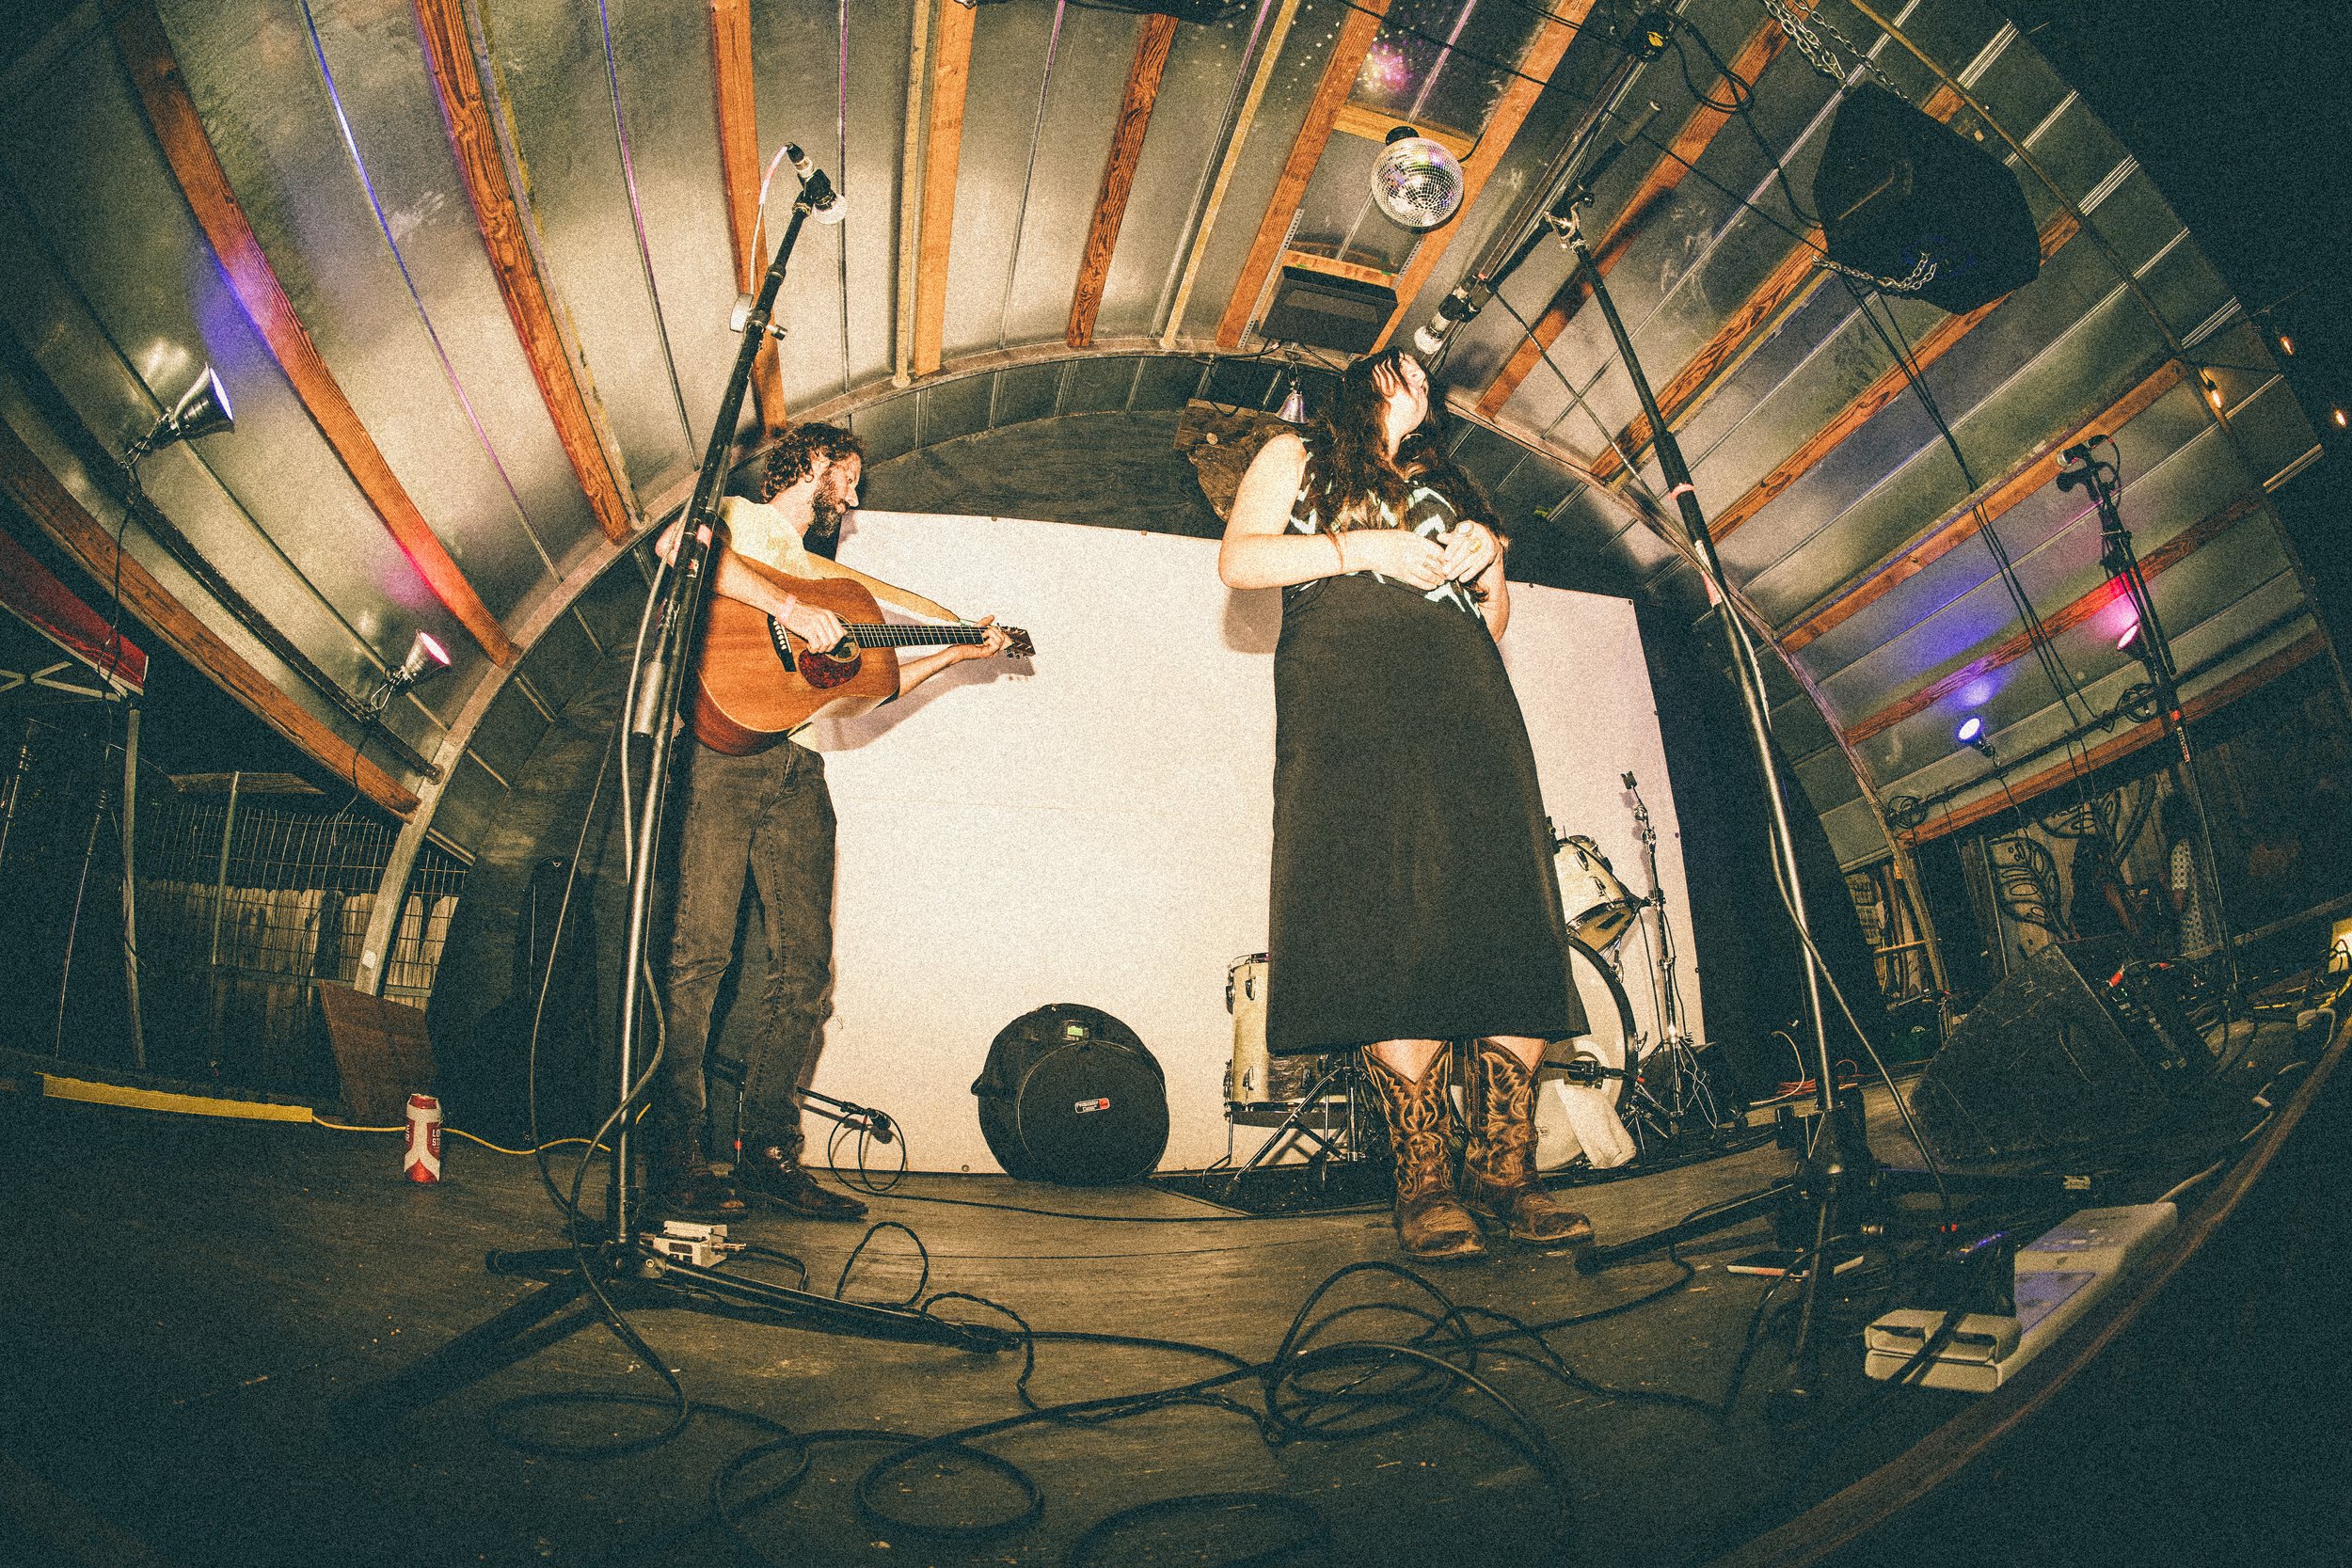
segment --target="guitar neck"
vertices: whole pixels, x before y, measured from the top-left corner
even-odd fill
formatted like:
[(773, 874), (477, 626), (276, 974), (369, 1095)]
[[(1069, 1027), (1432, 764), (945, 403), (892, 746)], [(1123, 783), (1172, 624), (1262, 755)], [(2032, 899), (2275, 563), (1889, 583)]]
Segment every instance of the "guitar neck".
[(847, 627), (858, 644), (863, 648), (972, 644), (984, 641), (987, 629), (975, 626), (946, 626), (886, 623), (850, 623)]

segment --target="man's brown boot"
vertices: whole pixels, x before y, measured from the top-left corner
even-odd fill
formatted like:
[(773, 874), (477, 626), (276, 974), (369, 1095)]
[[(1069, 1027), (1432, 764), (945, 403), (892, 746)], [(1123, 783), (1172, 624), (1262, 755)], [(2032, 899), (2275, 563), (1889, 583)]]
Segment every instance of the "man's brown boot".
[(650, 1117), (642, 1124), (646, 1164), (646, 1200), (661, 1216), (715, 1223), (743, 1219), (749, 1207), (729, 1183), (713, 1171), (694, 1136), (666, 1122)]
[(1469, 1211), (1501, 1229), (1507, 1240), (1544, 1249), (1590, 1245), (1594, 1228), (1584, 1215), (1561, 1206), (1540, 1186), (1534, 1175), (1534, 1072), (1512, 1051), (1489, 1038), (1473, 1042), (1465, 1096), (1469, 1132), (1464, 1163), (1463, 1197)]
[(1388, 1127), (1395, 1168), (1395, 1221), (1403, 1252), (1410, 1259), (1434, 1264), (1480, 1261), (1487, 1255), (1474, 1219), (1454, 1194), (1449, 1167), (1450, 1051), (1441, 1051), (1418, 1081), (1409, 1079), (1376, 1060), (1368, 1048), (1359, 1053), (1364, 1074), (1376, 1092)]
[(737, 1180), (749, 1192), (773, 1201), (793, 1214), (815, 1220), (843, 1222), (858, 1220), (866, 1214), (866, 1206), (848, 1195), (821, 1185), (801, 1164), (799, 1140), (772, 1142), (746, 1148), (735, 1173)]

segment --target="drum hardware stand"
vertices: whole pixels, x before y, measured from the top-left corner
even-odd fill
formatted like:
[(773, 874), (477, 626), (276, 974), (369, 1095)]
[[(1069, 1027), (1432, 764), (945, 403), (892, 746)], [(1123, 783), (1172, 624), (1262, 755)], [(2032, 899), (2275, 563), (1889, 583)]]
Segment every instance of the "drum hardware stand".
[[(808, 169), (756, 296), (739, 301), (734, 321), (743, 338), (719, 406), (654, 620), (657, 640), (628, 695), (626, 721), (648, 744), (646, 778), (636, 832), (622, 971), (615, 1109), (608, 1120), (612, 1163), (604, 1227), (598, 1233), (584, 1213), (574, 1215), (571, 1246), (486, 1254), (490, 1272), (541, 1277), (542, 1288), (392, 1376), (361, 1390), (335, 1413), (345, 1432), (356, 1433), (423, 1404), (568, 1335), (592, 1321), (606, 1298), (708, 1308), (712, 1300), (806, 1319), (811, 1324), (873, 1338), (994, 1352), (1017, 1346), (1017, 1337), (993, 1325), (959, 1323), (910, 1309), (864, 1305), (735, 1276), (668, 1255), (651, 1244), (652, 1227), (635, 1211), (628, 1181), (634, 1103), (644, 1091), (640, 1051), (647, 1006), (658, 1006), (646, 960), (664, 805), (702, 610), (715, 562), (715, 524), (736, 429), (756, 355), (773, 330), (772, 312), (793, 250), (807, 217), (839, 199), (822, 169)], [(787, 147), (798, 170), (805, 167), (795, 148)]]
[[(1316, 1145), (1307, 1165), (1326, 1177), (1331, 1165), (1360, 1164), (1369, 1157), (1363, 1148), (1362, 1076), (1352, 1051), (1332, 1053), (1327, 1065), (1284, 1118), (1270, 1130), (1267, 1138), (1245, 1164), (1231, 1173), (1228, 1187), (1234, 1187), (1295, 1138), (1303, 1138)], [(1318, 1129), (1309, 1123), (1315, 1114), (1336, 1099), (1345, 1104), (1344, 1119), (1340, 1129)], [(1232, 1124), (1229, 1109), (1229, 1141)]]

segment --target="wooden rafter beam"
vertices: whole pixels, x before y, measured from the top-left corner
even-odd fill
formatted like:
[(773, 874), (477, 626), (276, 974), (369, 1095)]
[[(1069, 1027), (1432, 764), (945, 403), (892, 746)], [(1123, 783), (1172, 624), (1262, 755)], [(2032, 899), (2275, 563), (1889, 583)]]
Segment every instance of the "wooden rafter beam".
[(1205, 253), (1232, 178), (1296, 16), (1301, 0), (1281, 0), (1261, 49), (1247, 92), (1228, 134), (1216, 174), (1199, 217), (1160, 341), (1163, 349), (1172, 349), (1182, 335), (1182, 327)]
[[(2008, 811), (2131, 753), (2168, 738), (2169, 728), (2160, 719), (2137, 725), (2011, 786), (1936, 816), (1914, 833), (1915, 843), (1941, 837)], [(2183, 719), (2189, 723), (2218, 711), (2242, 697), (2316, 657), (2324, 657), (2328, 647), (2326, 636), (2314, 630), (2184, 704)]]
[[(1793, 452), (1710, 520), (1711, 531), (1718, 542), (1739, 529), (1825, 459), (1828, 454), (1909, 388), (1913, 370), (1922, 373), (1963, 340), (2010, 296), (2003, 295), (1963, 314), (1943, 316), (1919, 341), (1911, 353), (1911, 369), (1899, 363), (1888, 367)], [(2041, 232), (2042, 252), (2045, 261), (2074, 237), (2080, 226), (2071, 214), (2059, 214)]]
[(1286, 249), (1280, 253), (1279, 261), (1286, 268), (1294, 267), (1327, 276), (1387, 288), (1393, 284), (1396, 275), (1381, 268), (1304, 251)]
[(1152, 15), (1142, 24), (1098, 191), (1098, 197), (1084, 248), (1064, 340), (1073, 348), (1089, 347), (1115, 250), (1159, 87), (1176, 35), (1177, 19), (1171, 15)]
[(135, 0), (113, 12), (113, 30), (154, 135), (194, 214), (219, 260), (228, 281), (319, 431), (432, 593), (495, 662), (510, 666), (520, 654), (437, 536), (392, 470), (295, 313), (233, 192), (204, 127), (151, 0)]
[[(1671, 427), (1679, 431), (1708, 394), (1741, 365), (1831, 275), (1818, 264), (1826, 242), (1819, 226), (1808, 228), (1796, 244), (1659, 394), (1657, 400)], [(1598, 483), (1614, 483), (1626, 473), (1625, 452), (1639, 456), (1655, 437), (1645, 415), (1637, 414), (1611, 447), (1598, 454), (1591, 467)], [(1947, 87), (1940, 87), (1922, 104), (1922, 112), (1937, 121), (1947, 121), (1963, 103), (1960, 96)]]
[(630, 509), (598, 431), (582, 381), (586, 373), (568, 352), (551, 298), (539, 272), (503, 159), (487, 95), (480, 76), (459, 0), (413, 0), (446, 128), (494, 276), (562, 448), (604, 534), (614, 543), (626, 542), (635, 532)]
[(1923, 535), (1839, 587), (1831, 598), (1810, 610), (1783, 635), (1783, 644), (1793, 655), (1922, 572), (1979, 531), (1987, 520), (1997, 517), (2056, 480), (2064, 449), (2092, 435), (2118, 431), (2183, 380), (2187, 372), (2179, 360), (2169, 360), (2106, 408), (2076, 422), (2068, 436), (2049, 442), (2042, 451), (2014, 465), (1978, 495), (1946, 515)]
[[(1595, 261), (1604, 277), (1620, 261), (1731, 117), (1731, 111), (1701, 102), (1668, 144), (1667, 150), (1638, 185), (1594, 246)], [(1574, 267), (1508, 361), (1499, 371), (1476, 402), (1482, 417), (1494, 419), (1591, 295), (1586, 268)], [(1752, 84), (1786, 47), (1788, 39), (1777, 24), (1767, 18), (1748, 39), (1731, 63), (1732, 72)]]
[(961, 144), (970, 71), (976, 8), (949, 0), (941, 6), (930, 54), (930, 119), (926, 135), (914, 290), (913, 373), (923, 376), (937, 372), (942, 361), (946, 300)]
[(1286, 235), (1375, 38), (1391, 0), (1360, 0), (1343, 18), (1315, 93), (1265, 210), (1214, 338), (1218, 348), (1236, 349), (1255, 314), (1258, 300), (1284, 246)]
[(1386, 345), (1463, 228), (1463, 218), (1496, 170), (1580, 26), (1593, 8), (1596, 0), (1563, 0), (1531, 41), (1511, 80), (1481, 131), (1473, 153), (1462, 162), (1464, 191), (1454, 220), (1425, 236), (1394, 285), (1398, 301), (1376, 343)]
[(1398, 125), (1405, 125), (1425, 138), (1438, 142), (1460, 161), (1470, 158), (1477, 146), (1478, 138), (1447, 126), (1415, 120), (1351, 100), (1343, 104), (1333, 123), (1334, 133), (1382, 143)]
[[(755, 293), (767, 262), (764, 230), (758, 198), (762, 174), (755, 95), (749, 0), (709, 0), (719, 151), (727, 209), (730, 242), (739, 293)], [(751, 384), (764, 431), (778, 435), (789, 422), (781, 379), (776, 341), (766, 337), (755, 356)], [(435, 0), (453, 7), (457, 0)]]
[(0, 422), (0, 487), (97, 583), (110, 587), (120, 606), (287, 739), (339, 776), (353, 779), (364, 794), (396, 815), (405, 816), (419, 804), (416, 794), (281, 691), (272, 681), (195, 615), (133, 555), (118, 548), (108, 529), (90, 515), (10, 428)]
[[(1903, 698), (1862, 719), (1846, 730), (1847, 736), (1857, 745), (1928, 709), (1983, 676), (2017, 661), (2031, 652), (2035, 638), (2021, 629), (1982, 655)], [(2242, 498), (2200, 520), (2139, 562), (2144, 577), (2154, 578), (2265, 506), (2263, 496), (2258, 494)], [(2053, 637), (2090, 619), (2127, 594), (2122, 583), (2110, 578), (2081, 594), (2043, 621), (2043, 629)]]

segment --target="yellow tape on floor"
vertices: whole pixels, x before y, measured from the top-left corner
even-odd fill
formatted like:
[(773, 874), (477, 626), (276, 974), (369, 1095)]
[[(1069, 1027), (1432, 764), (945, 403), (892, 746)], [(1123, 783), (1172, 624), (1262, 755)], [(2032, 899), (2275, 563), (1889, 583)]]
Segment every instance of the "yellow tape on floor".
[(189, 1115), (309, 1123), (315, 1114), (310, 1106), (234, 1100), (162, 1091), (40, 1073), (44, 1096), (65, 1100)]

